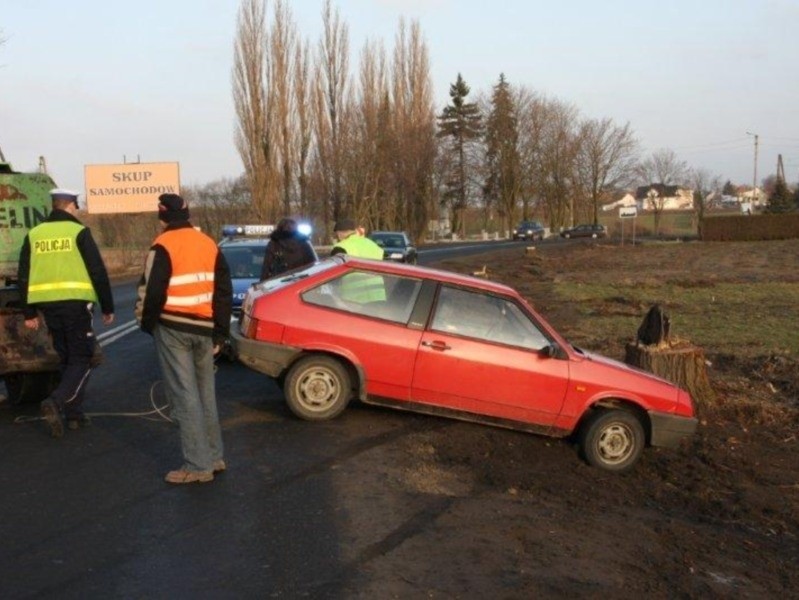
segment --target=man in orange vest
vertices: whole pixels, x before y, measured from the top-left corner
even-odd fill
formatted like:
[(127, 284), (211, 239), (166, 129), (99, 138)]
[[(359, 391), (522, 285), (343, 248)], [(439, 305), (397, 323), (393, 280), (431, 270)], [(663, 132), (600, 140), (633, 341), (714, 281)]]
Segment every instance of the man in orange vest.
[(213, 356), (220, 351), (229, 334), (233, 290), (228, 265), (213, 239), (194, 228), (189, 221), (189, 210), (186, 201), (177, 194), (161, 194), (157, 210), (163, 231), (155, 240), (148, 254), (139, 287), (136, 315), (142, 330), (154, 336), (157, 355), (172, 416), (179, 426), (184, 464), (179, 468), (167, 473), (165, 481), (176, 484), (213, 481), (214, 474), (226, 470), (215, 393)]

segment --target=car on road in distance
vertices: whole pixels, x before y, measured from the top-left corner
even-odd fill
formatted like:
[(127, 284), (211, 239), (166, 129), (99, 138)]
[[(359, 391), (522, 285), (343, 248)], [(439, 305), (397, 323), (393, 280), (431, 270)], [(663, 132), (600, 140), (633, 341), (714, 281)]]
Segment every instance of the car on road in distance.
[(537, 240), (543, 240), (546, 232), (544, 225), (537, 221), (523, 221), (513, 229), (512, 236), (513, 240), (528, 240), (532, 241)]
[(603, 238), (607, 237), (607, 231), (604, 225), (598, 224), (581, 224), (571, 228), (563, 230), (560, 234), (561, 237), (568, 238), (588, 237), (593, 238)]
[(404, 232), (382, 231), (375, 231), (367, 236), (380, 246), (384, 251), (384, 260), (388, 260), (411, 264), (417, 263), (417, 249), (411, 241), (408, 235)]
[(572, 346), (514, 289), (492, 281), (434, 269), (340, 255), (255, 285), (247, 293), (239, 322), (231, 328), (232, 349), (244, 365), (275, 378), (282, 386), (289, 409), (298, 417), (311, 421), (328, 420), (340, 414), (352, 398), (371, 404), (489, 424), (558, 437), (574, 436), (587, 463), (612, 471), (626, 471), (636, 463), (646, 445), (672, 447), (694, 432), (697, 422), (689, 393), (650, 373)]

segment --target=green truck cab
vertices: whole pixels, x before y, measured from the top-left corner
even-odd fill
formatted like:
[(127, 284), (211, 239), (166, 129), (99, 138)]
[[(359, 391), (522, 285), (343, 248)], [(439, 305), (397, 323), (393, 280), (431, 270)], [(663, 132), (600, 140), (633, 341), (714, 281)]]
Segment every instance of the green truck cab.
[(24, 173), (15, 171), (0, 153), (0, 373), (5, 383), (7, 400), (14, 404), (26, 401), (39, 401), (46, 396), (58, 380), (58, 357), (53, 348), (46, 329), (31, 330), (25, 327), (22, 313), (19, 308), (20, 296), (16, 282), (19, 253), (27, 232), (46, 218), (51, 210), (49, 191), (57, 186), (42, 166), (38, 172)]

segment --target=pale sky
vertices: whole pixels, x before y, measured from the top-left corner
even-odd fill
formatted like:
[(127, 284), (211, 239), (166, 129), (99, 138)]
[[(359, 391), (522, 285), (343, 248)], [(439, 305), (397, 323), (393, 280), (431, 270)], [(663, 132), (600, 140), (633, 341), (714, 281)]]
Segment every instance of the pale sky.
[[(502, 72), (508, 81), (575, 105), (583, 116), (630, 124), (645, 151), (668, 147), (689, 164), (740, 184), (752, 184), (754, 165), (754, 133), (759, 135), (758, 179), (776, 171), (777, 155), (782, 154), (789, 183), (799, 180), (799, 0), (550, 0), (339, 0), (333, 3), (350, 29), (351, 72), (355, 74), (357, 58), (367, 38), (380, 39), (391, 49), (399, 18), (418, 19), (429, 49), (438, 113), (447, 102), (449, 86), (460, 72), (474, 92), (489, 92)], [(243, 168), (235, 148), (231, 75), (238, 0), (0, 0), (0, 35), (7, 40), (0, 48), (0, 148), (17, 170), (34, 170), (41, 154), (58, 185), (84, 191), (83, 165), (131, 162), (179, 162), (182, 185), (196, 185), (241, 174)], [(321, 30), (323, 0), (288, 0), (301, 34), (316, 44)]]

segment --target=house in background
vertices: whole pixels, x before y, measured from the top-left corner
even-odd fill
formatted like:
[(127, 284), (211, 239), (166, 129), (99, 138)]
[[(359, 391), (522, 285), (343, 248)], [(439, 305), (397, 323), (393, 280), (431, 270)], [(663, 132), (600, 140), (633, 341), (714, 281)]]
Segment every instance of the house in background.
[(642, 210), (689, 210), (694, 208), (693, 190), (688, 189), (677, 186), (671, 186), (660, 184), (651, 184), (646, 186), (641, 186), (636, 189), (635, 198), (638, 205)]
[(623, 207), (629, 207), (638, 206), (635, 198), (632, 193), (626, 192), (622, 197), (617, 199), (602, 206), (602, 211), (604, 212), (614, 210)]

